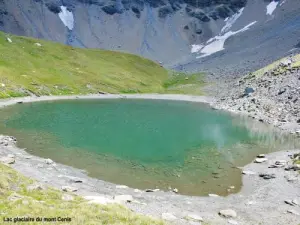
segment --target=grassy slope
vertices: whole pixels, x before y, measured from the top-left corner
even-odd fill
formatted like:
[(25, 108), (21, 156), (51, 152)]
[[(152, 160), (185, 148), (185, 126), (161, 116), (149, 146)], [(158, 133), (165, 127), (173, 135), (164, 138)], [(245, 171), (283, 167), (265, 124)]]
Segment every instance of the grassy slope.
[[(81, 224), (96, 225), (104, 224), (111, 225), (163, 225), (163, 222), (144, 216), (138, 215), (119, 205), (110, 205), (106, 206), (102, 205), (90, 204), (76, 195), (73, 201), (65, 201), (61, 200), (63, 192), (49, 188), (43, 190), (27, 191), (27, 187), (35, 182), (24, 177), (9, 167), (2, 164), (0, 164), (0, 215), (0, 221), (2, 222), (4, 218), (27, 217), (69, 217), (73, 220), (69, 223), (63, 222), (57, 224), (62, 224), (83, 225)], [(22, 198), (16, 201), (8, 200), (8, 197), (16, 194), (22, 197)], [(36, 222), (31, 224), (45, 224)], [(27, 223), (19, 223), (22, 224), (29, 224)]]
[[(173, 74), (163, 68), (158, 64), (150, 60), (135, 55), (111, 51), (91, 49), (81, 49), (63, 45), (57, 43), (29, 38), (10, 35), (0, 32), (0, 98), (22, 96), (27, 95), (32, 92), (38, 95), (50, 95), (85, 94), (102, 92), (117, 93), (149, 93), (153, 92), (162, 93), (187, 93), (194, 94), (196, 89), (202, 85), (195, 84), (190, 90), (187, 88), (176, 87), (171, 90), (165, 88), (165, 84), (169, 79), (173, 79)], [(5, 38), (9, 36), (13, 43), (9, 43)], [(41, 43), (43, 46), (37, 46), (36, 43)], [(180, 77), (186, 77), (182, 73)]]
[[(263, 75), (264, 73), (272, 70), (278, 66), (280, 65), (281, 61), (285, 60), (283, 59), (287, 59), (290, 57), (286, 57), (286, 58), (281, 59), (274, 62), (265, 67), (258, 70), (253, 73), (253, 76), (259, 77)], [(300, 67), (300, 54), (293, 56), (294, 61), (295, 61), (292, 65), (292, 67)]]

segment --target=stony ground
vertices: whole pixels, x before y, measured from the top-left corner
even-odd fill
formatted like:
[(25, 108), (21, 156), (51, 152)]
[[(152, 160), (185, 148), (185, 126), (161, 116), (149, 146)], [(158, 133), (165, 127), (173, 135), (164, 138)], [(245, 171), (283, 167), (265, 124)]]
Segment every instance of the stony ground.
[(295, 134), (300, 134), (300, 60), (298, 55), (286, 58), (258, 71), (238, 79), (232, 80), (227, 83), (223, 82), (217, 85), (216, 91), (214, 94), (218, 97), (214, 105), (216, 108), (221, 109), (228, 110), (233, 112), (247, 114), (251, 117), (255, 118), (260, 121), (269, 123)]
[(295, 225), (299, 225), (300, 211), (300, 176), (299, 171), (300, 167), (293, 164), (293, 160), (299, 160), (299, 151), (284, 151), (275, 153), (265, 156), (263, 155), (256, 159), (257, 163), (252, 163), (241, 169), (244, 185), (241, 192), (224, 197), (213, 195), (209, 197), (198, 197), (184, 196), (171, 192), (165, 192), (158, 190), (140, 190), (134, 189), (121, 185), (116, 185), (88, 177), (85, 172), (66, 166), (58, 164), (49, 159), (45, 159), (29, 155), (28, 153), (23, 150), (16, 147), (14, 138), (2, 136), (0, 136), (0, 162), (8, 164), (18, 171), (27, 176), (36, 180), (42, 184), (49, 185), (66, 192), (71, 192), (83, 196), (92, 203), (98, 204), (121, 203), (136, 212), (158, 218), (161, 218), (173, 224), (236, 224), (255, 225), (259, 224), (274, 225), (280, 225), (284, 224)]

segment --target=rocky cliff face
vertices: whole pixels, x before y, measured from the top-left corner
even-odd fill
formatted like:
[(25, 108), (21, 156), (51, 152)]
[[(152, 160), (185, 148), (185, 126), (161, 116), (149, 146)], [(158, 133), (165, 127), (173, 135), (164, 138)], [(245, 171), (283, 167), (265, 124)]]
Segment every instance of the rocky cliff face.
[[(132, 52), (159, 61), (167, 66), (182, 70), (192, 71), (197, 70), (206, 70), (220, 74), (226, 74), (234, 72), (238, 74), (245, 73), (247, 69), (252, 69), (265, 63), (266, 58), (272, 60), (276, 57), (280, 57), (297, 45), (300, 32), (300, 5), (298, 0), (254, 0), (250, 1), (244, 0), (0, 0), (0, 29), (6, 32), (51, 40), (75, 46), (91, 48), (100, 48)], [(273, 46), (280, 45), (275, 55)]]

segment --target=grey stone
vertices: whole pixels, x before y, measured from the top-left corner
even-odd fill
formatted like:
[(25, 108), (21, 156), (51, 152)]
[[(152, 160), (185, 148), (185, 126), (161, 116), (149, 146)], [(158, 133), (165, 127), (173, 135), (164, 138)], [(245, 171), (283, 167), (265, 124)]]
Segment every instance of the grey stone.
[(52, 160), (48, 158), (49, 159), (45, 159), (45, 163), (50, 165), (50, 164), (54, 163), (53, 160)]
[(200, 216), (195, 214), (188, 214), (186, 217), (187, 220), (195, 221), (196, 222), (200, 221), (201, 223), (203, 220), (204, 219)]
[(300, 216), (300, 213), (298, 211), (291, 209), (292, 210), (287, 210), (288, 213)]
[(234, 220), (228, 220), (228, 223), (234, 225), (238, 225), (238, 222)]
[(34, 191), (39, 190), (43, 190), (46, 188), (41, 184), (37, 183), (35, 184), (30, 185), (27, 187), (27, 191)]
[(133, 200), (133, 199), (132, 195), (116, 195), (118, 196), (114, 196), (114, 200), (119, 203), (121, 203), (132, 202)]
[(172, 221), (176, 220), (177, 218), (177, 217), (170, 213), (162, 213), (161, 217), (162, 217), (163, 220)]
[(1, 159), (0, 157), (0, 162), (4, 163), (5, 164), (14, 164), (15, 162), (15, 158), (7, 157), (2, 157)]
[(70, 186), (62, 186), (61, 189), (66, 192), (75, 192), (79, 189), (78, 188)]
[(267, 159), (265, 158), (256, 158), (254, 162), (257, 163), (262, 163), (267, 161)]
[(237, 214), (234, 210), (230, 209), (224, 209), (226, 210), (221, 210), (219, 211), (219, 215), (226, 218), (233, 218), (237, 217)]
[(256, 172), (244, 170), (243, 172), (242, 170), (242, 174), (247, 175), (255, 175), (256, 173)]

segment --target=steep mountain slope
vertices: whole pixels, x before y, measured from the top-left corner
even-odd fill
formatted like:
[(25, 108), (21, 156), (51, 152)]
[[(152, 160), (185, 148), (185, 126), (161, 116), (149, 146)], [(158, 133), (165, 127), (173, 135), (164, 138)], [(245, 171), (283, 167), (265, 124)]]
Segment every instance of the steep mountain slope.
[(47, 39), (79, 47), (96, 48), (125, 51), (141, 55), (161, 62), (166, 66), (186, 71), (206, 70), (215, 73), (221, 74), (235, 73), (240, 74), (261, 66), (284, 55), (293, 48), (298, 46), (300, 31), (300, 0), (178, 0), (25, 0), (0, 0), (0, 30), (15, 34)]
[(105, 92), (114, 93), (178, 93), (201, 94), (202, 78), (202, 74), (193, 74), (186, 80), (186, 74), (169, 71), (165, 69), (159, 64), (147, 59), (132, 54), (103, 50), (76, 48), (48, 41), (44, 41), (26, 37), (21, 37), (10, 35), (0, 32), (0, 98), (14, 97), (28, 95), (57, 95), (78, 94), (101, 93)]

